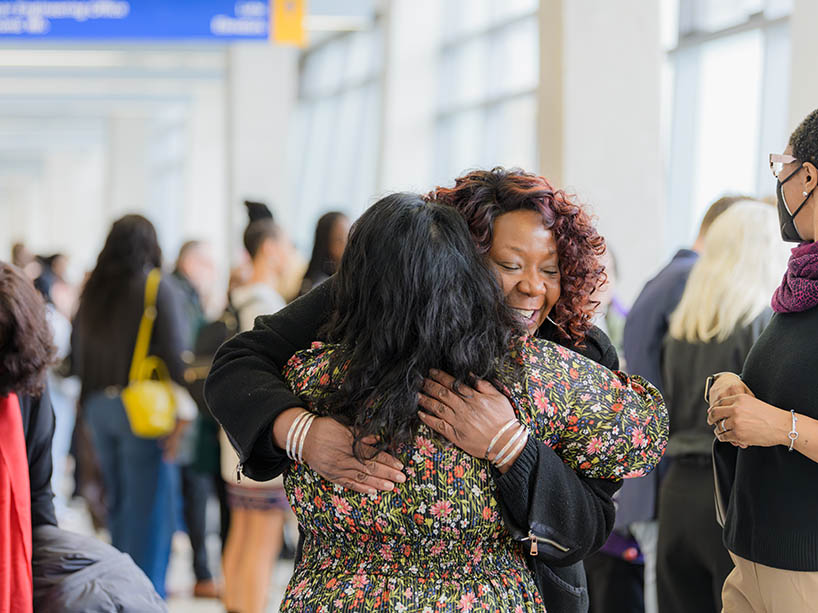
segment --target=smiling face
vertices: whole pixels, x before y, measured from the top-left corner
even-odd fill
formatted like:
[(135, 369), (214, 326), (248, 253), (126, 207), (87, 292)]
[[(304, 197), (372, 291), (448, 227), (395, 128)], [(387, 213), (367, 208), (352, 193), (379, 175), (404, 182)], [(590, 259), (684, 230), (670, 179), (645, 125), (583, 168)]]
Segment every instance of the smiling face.
[(544, 321), (558, 300), (561, 292), (559, 262), (556, 241), (551, 231), (545, 227), (541, 213), (530, 210), (518, 210), (501, 215), (494, 220), (492, 242), (488, 257), (497, 275), (508, 304), (519, 316), (529, 334), (534, 334)]

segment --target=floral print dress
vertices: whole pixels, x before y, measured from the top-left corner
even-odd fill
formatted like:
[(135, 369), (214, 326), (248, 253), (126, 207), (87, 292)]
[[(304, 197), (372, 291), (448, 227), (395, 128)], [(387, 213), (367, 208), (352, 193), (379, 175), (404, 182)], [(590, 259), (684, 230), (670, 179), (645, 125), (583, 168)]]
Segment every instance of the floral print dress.
[[(287, 495), (305, 533), (303, 555), (289, 584), (280, 611), (291, 613), (388, 611), (422, 613), (486, 611), (524, 613), (545, 611), (520, 545), (512, 540), (502, 521), (488, 462), (468, 455), (421, 425), (412, 444), (401, 447), (396, 455), (404, 465), (407, 481), (390, 491), (368, 496), (332, 484), (303, 464), (293, 463), (284, 478)], [(662, 456), (667, 436), (667, 413), (658, 391), (643, 380), (612, 372), (575, 353), (547, 341), (526, 338), (510, 357), (523, 369), (503, 368), (496, 382), (511, 400), (518, 417), (536, 438), (553, 447), (565, 462), (584, 475), (605, 478), (633, 477), (649, 472)], [(342, 372), (330, 372), (329, 358), (336, 347), (315, 343), (311, 349), (295, 354), (283, 372), (289, 385), (316, 413), (322, 413), (321, 396), (326, 385), (344, 376)]]

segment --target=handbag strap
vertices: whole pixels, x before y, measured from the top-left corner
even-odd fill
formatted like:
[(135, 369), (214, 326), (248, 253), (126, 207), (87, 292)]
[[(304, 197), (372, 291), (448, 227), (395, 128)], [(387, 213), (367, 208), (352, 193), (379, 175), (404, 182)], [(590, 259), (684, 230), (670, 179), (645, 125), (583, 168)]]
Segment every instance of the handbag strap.
[(159, 268), (154, 268), (148, 275), (145, 286), (144, 303), (144, 309), (138, 332), (130, 369), (129, 381), (133, 382), (138, 380), (140, 365), (148, 355), (153, 326), (157, 315), (156, 304), (156, 299), (161, 278), (161, 272)]

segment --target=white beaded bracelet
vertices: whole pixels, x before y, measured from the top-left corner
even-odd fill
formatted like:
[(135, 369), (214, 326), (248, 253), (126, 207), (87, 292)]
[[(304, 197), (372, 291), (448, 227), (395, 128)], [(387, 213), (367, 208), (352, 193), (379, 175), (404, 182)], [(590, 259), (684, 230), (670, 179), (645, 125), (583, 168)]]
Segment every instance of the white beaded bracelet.
[(290, 459), (295, 461), (294, 446), (304, 421), (309, 417), (310, 413), (308, 411), (304, 411), (298, 415), (289, 428), (286, 441), (286, 449), (285, 447), (286, 454)]
[(303, 463), (303, 449), (307, 434), (313, 422), (317, 416), (314, 414), (310, 414), (308, 418), (305, 421), (300, 435), (298, 447), (296, 455), (297, 460), (299, 463)]

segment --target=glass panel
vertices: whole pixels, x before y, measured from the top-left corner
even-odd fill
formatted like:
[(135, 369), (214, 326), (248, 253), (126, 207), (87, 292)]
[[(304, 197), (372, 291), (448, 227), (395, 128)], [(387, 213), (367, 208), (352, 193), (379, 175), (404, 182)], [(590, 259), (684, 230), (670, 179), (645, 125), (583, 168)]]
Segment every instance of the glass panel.
[(776, 18), (792, 14), (793, 8), (793, 0), (766, 0), (765, 15), (770, 18)]
[(505, 95), (536, 88), (539, 78), (539, 59), (538, 26), (536, 18), (531, 18), (502, 29), (498, 32), (494, 41), (491, 56), (493, 64), (493, 69), (491, 74), (496, 75), (496, 80), (489, 85), (492, 94)]
[(764, 8), (764, 0), (696, 0), (695, 4), (696, 16), (694, 24), (697, 30), (701, 31), (710, 32), (730, 27), (744, 22), (753, 14), (762, 12)]
[(451, 155), (447, 165), (448, 169), (447, 175), (452, 178), (458, 176), (468, 169), (482, 166), (485, 162), (485, 157), (483, 149), (483, 140), (485, 128), (485, 121), (484, 114), (479, 110), (473, 109), (457, 114), (453, 119), (451, 139)]
[(446, 0), (444, 13), (443, 40), (450, 40), (459, 36), (481, 30), (488, 26), (491, 21), (491, 8), (492, 0)]
[(788, 22), (765, 29), (764, 68), (764, 86), (762, 90), (762, 108), (760, 122), (759, 154), (757, 164), (757, 193), (761, 195), (774, 195), (775, 183), (769, 169), (767, 154), (783, 152), (789, 136), (788, 127), (788, 96), (790, 81), (790, 43)]
[(762, 36), (760, 31), (755, 30), (705, 44), (702, 49), (698, 110), (696, 165), (696, 186), (693, 203), (697, 218), (711, 202), (726, 192), (755, 193), (758, 157), (762, 55)]
[(381, 42), (379, 31), (365, 31), (350, 35), (348, 53), (346, 61), (346, 73), (344, 78), (347, 83), (354, 82), (359, 82), (376, 75), (380, 68), (382, 52), (379, 46)]
[(494, 0), (492, 10), (494, 21), (498, 21), (511, 18), (517, 17), (522, 15), (536, 13), (538, 6), (538, 0)]
[(469, 41), (452, 50), (451, 71), (448, 76), (451, 80), (451, 104), (455, 106), (475, 104), (479, 102), (484, 98), (489, 81), (486, 73), (489, 57), (489, 48), (485, 37), (469, 40)]
[(496, 148), (488, 165), (501, 165), (507, 167), (519, 167), (532, 172), (537, 171), (537, 134), (536, 125), (537, 113), (536, 94), (526, 96), (513, 99), (501, 104), (493, 115), (498, 123), (498, 139)]

